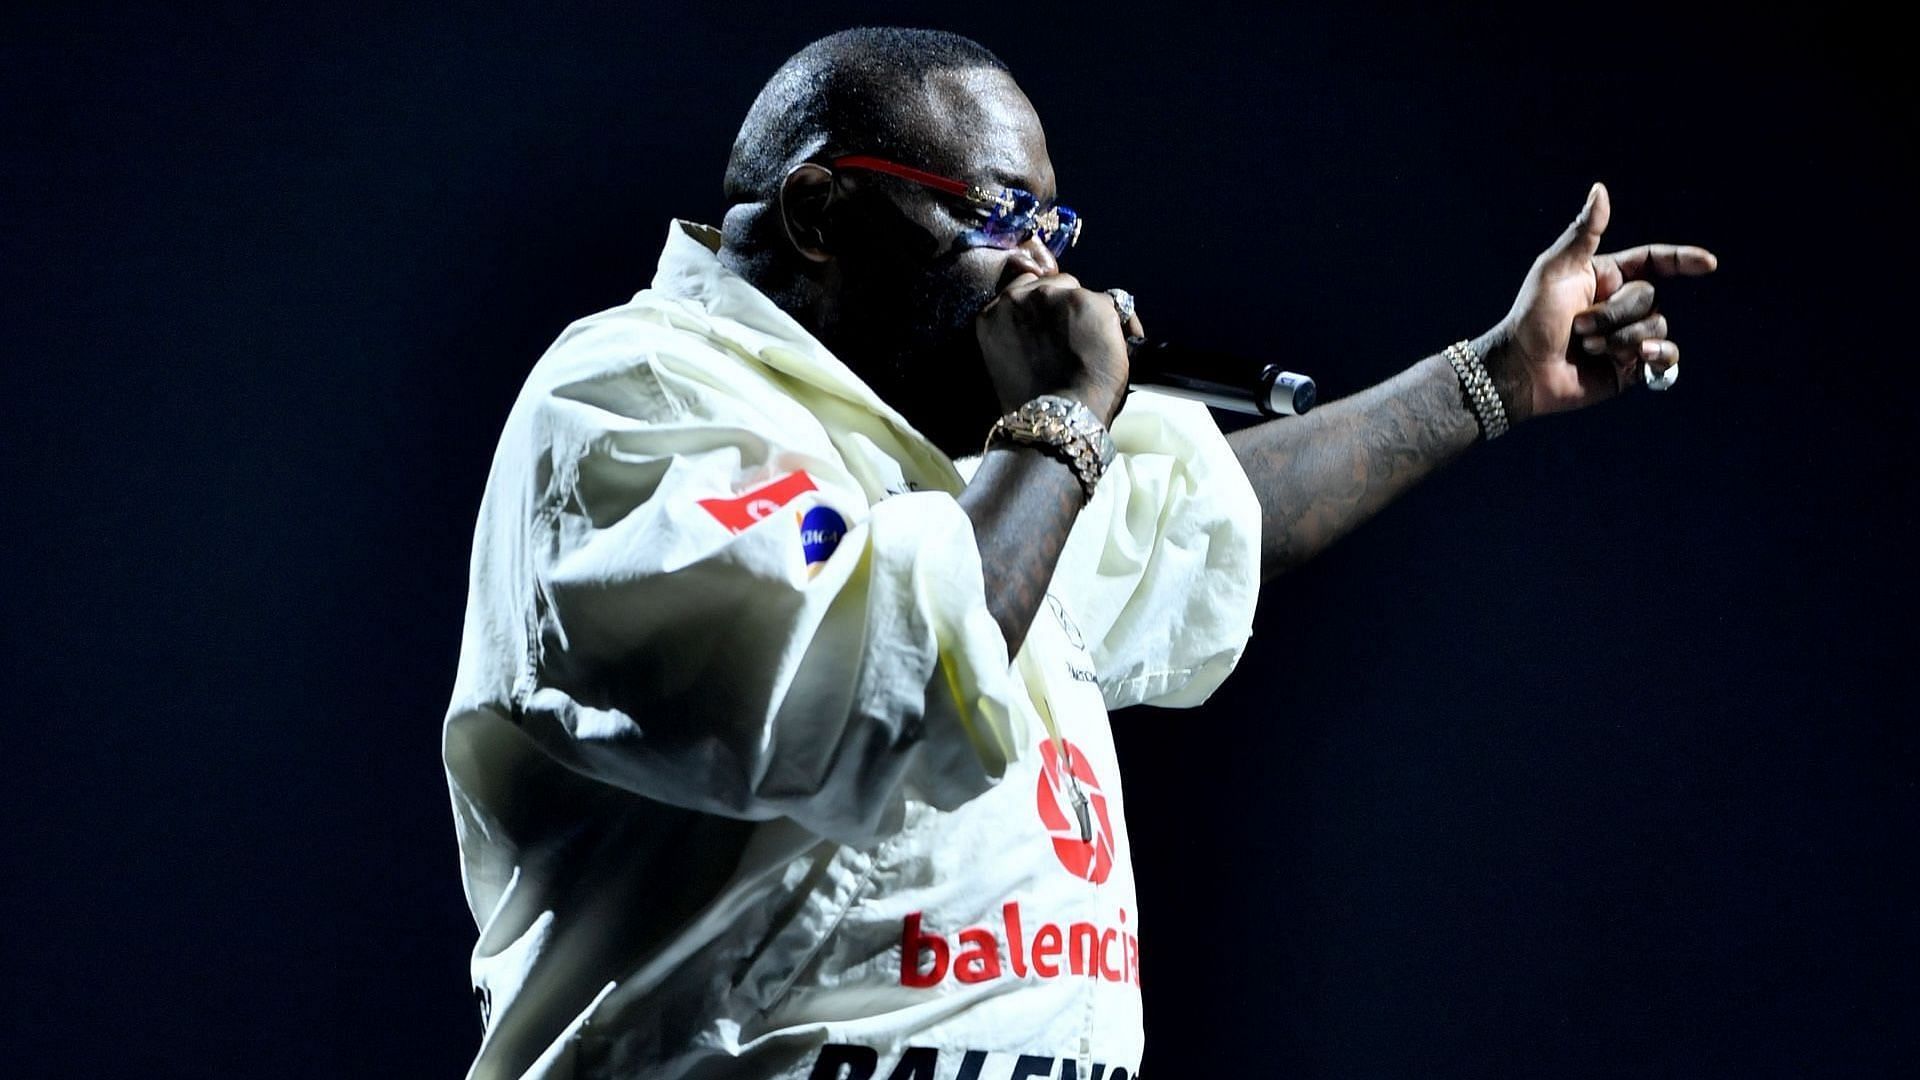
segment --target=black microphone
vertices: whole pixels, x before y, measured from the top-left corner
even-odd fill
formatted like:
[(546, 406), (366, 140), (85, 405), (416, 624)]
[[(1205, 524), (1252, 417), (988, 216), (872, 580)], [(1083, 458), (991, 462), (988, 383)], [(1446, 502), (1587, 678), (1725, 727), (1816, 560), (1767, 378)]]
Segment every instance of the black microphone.
[(1311, 378), (1270, 364), (1262, 368), (1228, 354), (1140, 338), (1128, 338), (1131, 385), (1148, 387), (1155, 391), (1202, 402), (1213, 407), (1253, 415), (1272, 417), (1305, 414), (1316, 402), (1316, 386)]

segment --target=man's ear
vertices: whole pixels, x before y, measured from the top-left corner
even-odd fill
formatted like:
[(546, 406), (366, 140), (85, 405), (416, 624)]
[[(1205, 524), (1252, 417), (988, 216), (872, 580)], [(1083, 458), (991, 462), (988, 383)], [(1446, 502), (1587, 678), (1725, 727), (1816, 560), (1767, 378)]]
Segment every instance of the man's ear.
[(796, 166), (785, 175), (780, 191), (779, 209), (787, 237), (797, 252), (811, 262), (826, 263), (834, 257), (826, 235), (826, 218), (836, 198), (833, 173), (822, 165), (808, 162)]

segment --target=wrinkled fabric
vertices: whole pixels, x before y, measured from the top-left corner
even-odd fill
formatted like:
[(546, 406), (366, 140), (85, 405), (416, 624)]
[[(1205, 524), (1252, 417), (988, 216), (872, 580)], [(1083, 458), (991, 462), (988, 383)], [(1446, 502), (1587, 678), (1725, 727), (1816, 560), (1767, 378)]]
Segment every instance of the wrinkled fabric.
[(1120, 455), (1073, 528), (1044, 606), (1015, 658), (986, 609), (982, 561), (958, 496), (965, 474), (766, 297), (720, 264), (714, 230), (676, 221), (651, 288), (566, 330), (534, 367), (504, 427), (478, 516), (459, 669), (442, 741), (468, 902), (480, 931), (470, 967), (485, 1033), (469, 1077), (1001, 1076), (1072, 1061), (1113, 1079), (1137, 1073), (1141, 1048), (1139, 924), (1109, 708), (1199, 703), (1230, 673), (1249, 635), (1258, 575), (1258, 508), (1245, 478), (1203, 406), (1134, 394), (1111, 430)]

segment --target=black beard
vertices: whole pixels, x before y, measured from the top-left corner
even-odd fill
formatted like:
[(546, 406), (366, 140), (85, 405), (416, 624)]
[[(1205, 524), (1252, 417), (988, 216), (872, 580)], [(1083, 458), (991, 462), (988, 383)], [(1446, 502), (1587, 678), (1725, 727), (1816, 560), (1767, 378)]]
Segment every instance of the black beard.
[(888, 404), (945, 453), (956, 458), (980, 453), (987, 433), (1000, 411), (998, 398), (988, 378), (974, 328), (976, 317), (998, 295), (995, 290), (978, 287), (953, 274), (944, 259), (886, 290), (892, 294), (883, 304), (865, 305), (869, 311), (909, 314), (912, 320), (890, 333), (873, 334), (879, 327), (869, 324), (849, 334), (844, 358)]

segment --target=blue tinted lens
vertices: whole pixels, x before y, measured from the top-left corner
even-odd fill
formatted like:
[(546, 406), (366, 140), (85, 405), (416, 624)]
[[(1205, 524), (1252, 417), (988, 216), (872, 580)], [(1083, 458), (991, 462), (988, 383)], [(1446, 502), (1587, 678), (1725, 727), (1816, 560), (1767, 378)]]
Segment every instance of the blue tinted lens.
[(1034, 214), (1039, 202), (1031, 194), (1021, 190), (1009, 188), (1004, 190), (1009, 199), (1009, 205), (994, 210), (982, 227), (983, 231), (1001, 241), (1000, 246), (1012, 247), (1022, 243), (1035, 227)]
[(1043, 243), (1057, 258), (1073, 245), (1079, 230), (1079, 220), (1075, 212), (1063, 205), (1042, 212), (1039, 200), (1030, 193), (1019, 189), (1005, 189), (1011, 205), (993, 211), (986, 221), (966, 234), (967, 243), (1004, 249), (1015, 248), (1037, 233)]
[(1024, 236), (1019, 233), (1006, 233), (995, 231), (984, 227), (967, 230), (961, 237), (964, 247), (989, 247), (1001, 249), (1013, 249), (1023, 242)]
[(1056, 258), (1063, 256), (1066, 250), (1075, 244), (1080, 228), (1080, 221), (1076, 212), (1063, 205), (1057, 205), (1052, 208), (1057, 217), (1057, 226), (1041, 238)]

